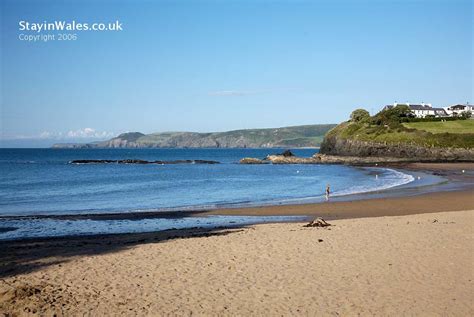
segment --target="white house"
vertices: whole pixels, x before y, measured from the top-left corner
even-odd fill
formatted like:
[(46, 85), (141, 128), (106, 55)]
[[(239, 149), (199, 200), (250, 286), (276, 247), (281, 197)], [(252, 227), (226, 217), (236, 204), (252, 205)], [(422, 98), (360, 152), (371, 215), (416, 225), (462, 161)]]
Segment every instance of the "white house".
[(415, 116), (419, 118), (423, 118), (427, 116), (442, 117), (447, 117), (448, 115), (446, 111), (442, 108), (434, 108), (430, 106), (424, 105), (409, 105), (410, 109), (415, 115)]
[(469, 112), (467, 111), (473, 112), (474, 108), (474, 106), (473, 106), (468, 103), (464, 104), (466, 105), (458, 104), (454, 104), (447, 107), (444, 107), (444, 109), (449, 116), (457, 115), (461, 115), (464, 112)]
[(431, 104), (426, 104), (422, 102), (421, 104), (399, 103), (396, 102), (392, 105), (388, 105), (383, 108), (384, 110), (389, 109), (395, 107), (399, 105), (404, 105), (408, 106), (414, 115), (419, 118), (423, 118), (427, 116), (444, 117), (448, 116), (448, 113), (442, 108), (433, 108)]

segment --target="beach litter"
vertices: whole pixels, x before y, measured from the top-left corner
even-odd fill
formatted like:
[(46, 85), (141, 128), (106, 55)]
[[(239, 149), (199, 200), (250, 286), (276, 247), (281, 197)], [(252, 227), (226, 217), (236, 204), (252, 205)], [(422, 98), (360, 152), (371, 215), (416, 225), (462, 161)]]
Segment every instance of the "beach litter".
[(327, 223), (323, 218), (319, 217), (309, 223), (303, 226), (306, 227), (327, 227), (332, 225), (328, 223)]

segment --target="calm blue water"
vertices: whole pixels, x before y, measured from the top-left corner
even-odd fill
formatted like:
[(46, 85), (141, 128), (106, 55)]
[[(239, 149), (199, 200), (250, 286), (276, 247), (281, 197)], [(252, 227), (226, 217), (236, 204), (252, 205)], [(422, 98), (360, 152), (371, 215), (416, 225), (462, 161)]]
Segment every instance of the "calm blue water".
[[(338, 195), (369, 191), (396, 186), (411, 181), (411, 176), (393, 170), (375, 169), (363, 169), (337, 165), (242, 165), (236, 164), (241, 157), (262, 157), (280, 150), (256, 149), (89, 149), (79, 150), (39, 149), (0, 149), (0, 215), (21, 215), (99, 213), (208, 208), (237, 204), (260, 204), (322, 198), (326, 184), (330, 183), (334, 195)], [(67, 164), (72, 159), (120, 159), (133, 158), (147, 160), (164, 160), (193, 159), (216, 160), (223, 163), (214, 165), (182, 164), (177, 165)], [(299, 156), (311, 156), (315, 150), (294, 150)]]
[[(256, 205), (318, 201), (323, 200), (325, 187), (328, 182), (335, 196), (374, 191), (393, 187), (411, 182), (414, 177), (394, 170), (377, 168), (356, 168), (338, 165), (238, 165), (238, 160), (244, 157), (262, 157), (283, 151), (278, 149), (44, 149), (0, 149), (0, 216), (68, 215), (98, 213), (113, 213), (205, 209), (225, 206)], [(76, 234), (134, 232), (140, 228), (144, 231), (176, 227), (187, 227), (201, 224), (220, 225), (230, 222), (249, 223), (269, 221), (266, 217), (241, 217), (233, 220), (223, 217), (209, 217), (205, 219), (178, 220), (162, 219), (132, 221), (93, 221), (94, 225), (84, 220), (66, 221), (54, 219), (0, 219), (0, 228), (13, 227), (17, 230), (0, 233), (0, 239)], [(67, 164), (73, 159), (128, 159), (167, 160), (191, 159), (215, 160), (223, 163), (214, 165), (184, 164), (177, 165)], [(311, 149), (293, 150), (298, 156), (310, 156), (316, 151)], [(274, 217), (270, 221), (287, 221), (289, 217)]]

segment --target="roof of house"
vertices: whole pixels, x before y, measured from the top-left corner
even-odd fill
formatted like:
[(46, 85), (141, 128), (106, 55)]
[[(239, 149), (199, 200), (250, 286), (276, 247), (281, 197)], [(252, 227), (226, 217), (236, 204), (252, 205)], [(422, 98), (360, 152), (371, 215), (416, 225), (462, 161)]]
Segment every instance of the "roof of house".
[(457, 105), (452, 105), (448, 107), (451, 109), (466, 109), (464, 108), (469, 107), (472, 105), (468, 105), (456, 104)]
[[(470, 110), (473, 105), (467, 104), (466, 105), (458, 104), (452, 105), (448, 107), (443, 108), (439, 107), (440, 108), (434, 108), (429, 105), (423, 104), (425, 105), (419, 104), (409, 104), (409, 106), (410, 110), (415, 111), (432, 111), (438, 115), (444, 115), (449, 116), (445, 109), (452, 110), (465, 110), (467, 106), (468, 110)], [(395, 106), (392, 104), (388, 105), (385, 105), (383, 109), (384, 110), (392, 109)], [(403, 104), (398, 104), (401, 105), (405, 105)]]
[(429, 107), (431, 106), (423, 105), (409, 105), (409, 108), (412, 110), (433, 110), (434, 108)]
[[(409, 108), (412, 110), (431, 110), (434, 109), (427, 105), (411, 105), (410, 103)], [(387, 105), (383, 108), (386, 109), (390, 109), (394, 107), (393, 105)], [(402, 105), (406, 105), (404, 104), (399, 104)]]

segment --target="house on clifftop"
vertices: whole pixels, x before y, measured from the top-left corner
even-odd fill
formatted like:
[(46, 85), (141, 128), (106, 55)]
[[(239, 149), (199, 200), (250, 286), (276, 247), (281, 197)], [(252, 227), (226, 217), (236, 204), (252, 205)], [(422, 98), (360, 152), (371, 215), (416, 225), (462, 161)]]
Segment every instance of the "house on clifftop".
[(390, 109), (399, 105), (404, 105), (408, 106), (414, 115), (416, 117), (420, 118), (424, 118), (428, 116), (441, 117), (448, 117), (449, 115), (444, 108), (433, 108), (431, 104), (427, 104), (423, 103), (419, 104), (401, 103), (398, 103), (396, 102), (392, 105), (387, 105), (382, 109), (385, 110)]
[(467, 111), (473, 112), (474, 108), (474, 106), (473, 106), (468, 103), (464, 104), (466, 105), (458, 104), (454, 104), (450, 106), (444, 108), (446, 112), (449, 116), (457, 115), (458, 116), (462, 114), (464, 112), (469, 112)]

